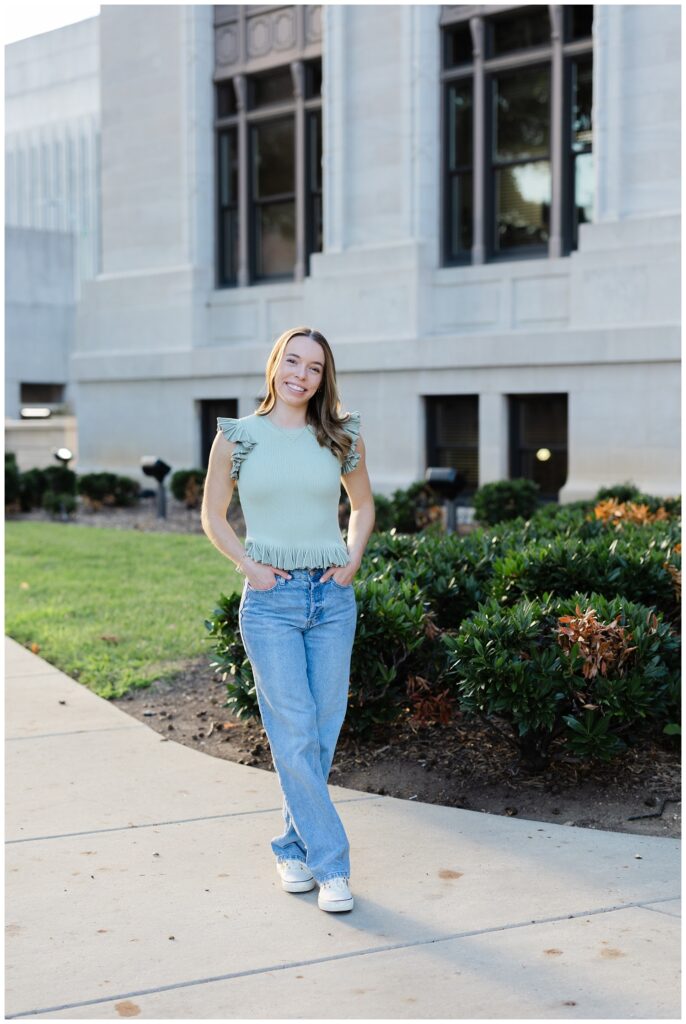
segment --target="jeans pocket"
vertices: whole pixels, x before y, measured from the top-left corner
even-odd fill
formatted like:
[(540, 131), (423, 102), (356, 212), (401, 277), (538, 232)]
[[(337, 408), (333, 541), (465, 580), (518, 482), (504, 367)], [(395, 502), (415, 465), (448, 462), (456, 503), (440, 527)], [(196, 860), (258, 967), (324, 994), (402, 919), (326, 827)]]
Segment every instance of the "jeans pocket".
[(256, 588), (251, 585), (248, 580), (246, 581), (247, 589), (254, 593), (267, 593), (272, 591), (276, 589), (278, 585), (279, 577), (277, 577), (273, 586), (263, 589)]
[(347, 590), (352, 590), (353, 586), (352, 583), (347, 585), (342, 585), (338, 583), (332, 576), (331, 581), (338, 589)]

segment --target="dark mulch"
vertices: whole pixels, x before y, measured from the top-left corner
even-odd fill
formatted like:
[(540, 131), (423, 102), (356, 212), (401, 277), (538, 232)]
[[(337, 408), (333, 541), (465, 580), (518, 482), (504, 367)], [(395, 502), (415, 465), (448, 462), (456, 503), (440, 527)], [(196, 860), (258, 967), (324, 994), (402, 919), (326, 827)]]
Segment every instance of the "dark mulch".
[[(609, 764), (581, 762), (558, 751), (548, 770), (535, 774), (520, 763), (516, 748), (501, 735), (504, 723), (489, 723), (459, 715), (446, 726), (418, 726), (409, 721), (379, 730), (371, 740), (358, 743), (343, 727), (329, 781), (332, 785), (401, 798), (535, 820), (639, 834), (675, 837), (680, 836), (680, 751), (674, 741), (644, 743), (628, 750)], [(167, 738), (224, 759), (273, 771), (269, 745), (260, 720), (239, 720), (224, 707), (225, 685), (215, 679), (205, 657), (191, 661), (172, 681), (160, 681), (112, 702)], [(636, 820), (629, 820), (632, 815), (649, 815)]]

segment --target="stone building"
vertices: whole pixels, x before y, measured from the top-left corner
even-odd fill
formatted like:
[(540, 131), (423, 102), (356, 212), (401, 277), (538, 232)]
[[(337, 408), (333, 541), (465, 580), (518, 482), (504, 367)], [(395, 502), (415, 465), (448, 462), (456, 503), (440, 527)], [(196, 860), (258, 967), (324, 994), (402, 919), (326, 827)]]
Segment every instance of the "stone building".
[(676, 5), (103, 6), (99, 19), (99, 262), (97, 273), (81, 283), (69, 369), (78, 418), (80, 472), (106, 468), (139, 477), (141, 455), (156, 454), (176, 468), (205, 465), (219, 415), (248, 415), (263, 392), (265, 359), (280, 332), (301, 323), (321, 330), (333, 345), (344, 408), (360, 410), (373, 490), (386, 494), (423, 477), (427, 466), (456, 465), (467, 477), (466, 498), (484, 482), (520, 475), (538, 480), (544, 495), (562, 502), (592, 495), (599, 486), (629, 479), (653, 494), (679, 493), (680, 221), (680, 7)]

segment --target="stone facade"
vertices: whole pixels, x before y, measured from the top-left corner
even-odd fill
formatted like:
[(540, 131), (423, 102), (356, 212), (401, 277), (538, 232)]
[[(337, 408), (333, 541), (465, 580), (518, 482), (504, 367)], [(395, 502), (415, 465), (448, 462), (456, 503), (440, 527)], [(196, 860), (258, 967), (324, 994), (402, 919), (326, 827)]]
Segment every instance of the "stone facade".
[[(593, 38), (595, 222), (580, 225), (578, 247), (567, 256), (440, 266), (440, 6), (328, 5), (301, 23), (277, 15), (281, 8), (245, 8), (265, 14), (243, 35), (221, 7), (200, 6), (103, 6), (100, 18), (102, 130), (102, 268), (96, 279), (84, 285), (70, 370), (78, 389), (79, 472), (105, 468), (138, 476), (140, 456), (155, 453), (177, 468), (198, 465), (207, 454), (202, 429), (202, 404), (232, 399), (238, 416), (252, 412), (262, 388), (265, 360), (276, 337), (288, 327), (306, 323), (322, 331), (334, 347), (344, 408), (360, 409), (373, 489), (383, 494), (422, 478), (426, 467), (425, 398), (432, 395), (479, 395), (479, 483), (508, 477), (508, 395), (567, 393), (569, 473), (559, 500), (591, 496), (599, 486), (630, 479), (653, 494), (679, 493), (680, 219), (680, 7), (606, 4), (596, 7)], [(304, 280), (215, 288), (214, 71), (240, 61), (274, 61), (274, 49), (303, 46), (303, 24), (320, 33), (324, 78), (322, 91), (324, 243)]]

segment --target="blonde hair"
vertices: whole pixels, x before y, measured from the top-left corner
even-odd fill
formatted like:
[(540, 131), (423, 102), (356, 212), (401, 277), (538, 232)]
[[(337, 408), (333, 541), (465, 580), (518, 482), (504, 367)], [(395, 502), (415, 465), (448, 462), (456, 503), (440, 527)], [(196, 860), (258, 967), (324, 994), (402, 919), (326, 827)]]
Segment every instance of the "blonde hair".
[(341, 419), (341, 404), (337, 386), (334, 356), (328, 341), (319, 331), (309, 327), (296, 327), (284, 331), (275, 342), (268, 358), (265, 371), (266, 394), (255, 411), (256, 415), (265, 415), (273, 409), (276, 404), (275, 376), (289, 342), (293, 337), (302, 335), (315, 341), (321, 346), (325, 354), (322, 382), (317, 391), (309, 400), (305, 419), (313, 428), (319, 444), (328, 447), (342, 463), (349, 453), (353, 440), (341, 425), (346, 422), (347, 414)]

